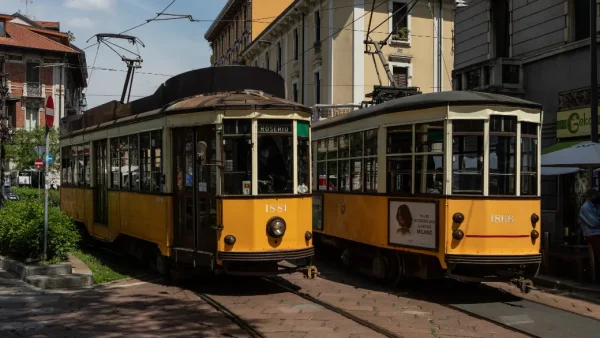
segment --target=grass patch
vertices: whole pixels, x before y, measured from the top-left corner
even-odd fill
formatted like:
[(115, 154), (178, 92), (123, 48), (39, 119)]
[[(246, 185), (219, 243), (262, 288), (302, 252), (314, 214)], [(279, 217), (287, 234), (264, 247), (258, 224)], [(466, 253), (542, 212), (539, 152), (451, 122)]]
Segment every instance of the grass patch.
[(99, 284), (118, 280), (123, 279), (129, 277), (128, 275), (124, 274), (113, 269), (114, 264), (107, 264), (108, 262), (102, 257), (90, 252), (85, 252), (81, 250), (77, 250), (72, 253), (73, 255), (84, 262), (89, 268), (92, 271), (94, 283)]

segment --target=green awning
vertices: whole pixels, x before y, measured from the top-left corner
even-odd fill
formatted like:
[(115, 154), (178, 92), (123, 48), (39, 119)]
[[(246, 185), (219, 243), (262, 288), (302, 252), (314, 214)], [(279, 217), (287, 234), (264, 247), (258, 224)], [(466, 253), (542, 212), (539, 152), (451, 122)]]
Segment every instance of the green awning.
[(576, 140), (572, 141), (565, 141), (559, 142), (542, 150), (542, 155), (546, 154), (560, 150), (577, 145), (578, 144), (585, 142), (586, 141), (579, 140)]

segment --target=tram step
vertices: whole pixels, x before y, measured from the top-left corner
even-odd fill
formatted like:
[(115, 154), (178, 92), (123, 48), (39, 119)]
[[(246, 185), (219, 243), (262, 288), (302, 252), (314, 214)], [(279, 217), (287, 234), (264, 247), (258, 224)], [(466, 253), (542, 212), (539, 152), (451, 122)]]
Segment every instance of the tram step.
[(87, 286), (91, 286), (93, 282), (92, 275), (88, 274), (64, 274), (62, 275), (34, 275), (26, 277), (26, 282), (32, 285), (42, 289), (56, 289), (77, 288)]

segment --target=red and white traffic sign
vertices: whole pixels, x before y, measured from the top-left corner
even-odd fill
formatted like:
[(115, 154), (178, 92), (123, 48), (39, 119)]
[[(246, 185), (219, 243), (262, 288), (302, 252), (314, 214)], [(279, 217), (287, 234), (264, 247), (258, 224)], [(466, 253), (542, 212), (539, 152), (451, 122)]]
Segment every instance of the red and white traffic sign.
[(54, 104), (52, 96), (48, 96), (46, 104), (45, 115), (47, 127), (51, 127), (53, 126), (54, 118)]
[(39, 159), (36, 159), (34, 163), (36, 168), (42, 168), (44, 164), (41, 158), (37, 158)]

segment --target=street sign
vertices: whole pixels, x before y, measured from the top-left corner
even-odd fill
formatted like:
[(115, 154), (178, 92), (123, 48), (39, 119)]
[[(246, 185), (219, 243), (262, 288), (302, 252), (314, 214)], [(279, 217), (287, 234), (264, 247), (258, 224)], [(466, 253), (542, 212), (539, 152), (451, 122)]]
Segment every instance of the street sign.
[(42, 158), (44, 163), (46, 163), (46, 160), (48, 160), (48, 164), (52, 164), (53, 162), (53, 156), (50, 154), (46, 155), (45, 153)]
[(47, 127), (51, 127), (53, 126), (54, 118), (54, 103), (52, 97), (53, 96), (48, 96), (46, 104), (45, 115)]
[(35, 152), (38, 157), (41, 157), (44, 152), (45, 147), (43, 146), (38, 146), (34, 147)]
[(34, 162), (36, 168), (38, 168), (38, 169), (43, 167), (44, 163), (41, 158), (39, 158), (35, 160), (35, 164)]

